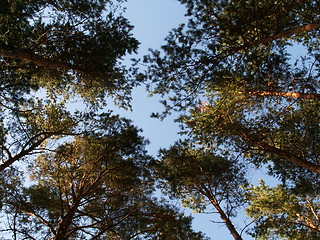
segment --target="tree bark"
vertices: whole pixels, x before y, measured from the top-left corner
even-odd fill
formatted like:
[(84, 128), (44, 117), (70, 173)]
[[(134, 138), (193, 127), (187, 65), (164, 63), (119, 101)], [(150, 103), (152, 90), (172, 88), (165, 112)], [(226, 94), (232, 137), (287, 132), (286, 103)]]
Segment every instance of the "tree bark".
[(306, 161), (294, 155), (289, 152), (278, 148), (263, 142), (257, 142), (256, 144), (263, 150), (267, 152), (275, 154), (279, 156), (300, 167), (307, 169), (320, 175), (320, 166), (316, 164)]
[(225, 214), (224, 210), (221, 208), (219, 203), (215, 197), (207, 190), (206, 189), (206, 194), (210, 201), (213, 205), (217, 211), (219, 213), (220, 217), (226, 225), (230, 233), (233, 237), (236, 240), (243, 240), (242, 238), (231, 221), (229, 217)]
[(0, 45), (0, 56), (13, 59), (18, 59), (26, 61), (32, 62), (39, 66), (43, 66), (51, 68), (58, 68), (66, 70), (73, 70), (79, 72), (85, 72), (84, 70), (74, 65), (68, 63), (58, 62), (60, 61), (50, 59), (35, 53), (27, 50), (17, 49), (12, 49), (6, 46), (4, 46)]
[(87, 174), (82, 177), (83, 182), (84, 183), (79, 185), (79, 192), (75, 198), (75, 199), (71, 207), (67, 213), (63, 216), (59, 224), (58, 223), (58, 228), (54, 237), (52, 238), (55, 240), (65, 240), (69, 239), (70, 231), (70, 226), (72, 225), (74, 217), (77, 211), (82, 199), (86, 196), (87, 196), (91, 188), (99, 181), (100, 181), (102, 176), (107, 173), (108, 169), (109, 168), (105, 168), (102, 172), (99, 177), (98, 177), (91, 183), (89, 187), (85, 190), (86, 186), (85, 183), (87, 178)]
[(223, 59), (236, 53), (237, 52), (259, 46), (259, 45), (274, 41), (283, 38), (289, 37), (293, 35), (296, 35), (316, 29), (320, 28), (320, 22), (317, 22), (313, 23), (309, 23), (301, 26), (297, 26), (293, 28), (277, 33), (265, 38), (258, 40), (252, 42), (252, 43), (245, 45), (237, 47), (231, 47), (222, 52), (218, 55), (207, 58), (205, 57), (201, 59), (202, 64), (203, 63), (217, 63), (218, 59)]
[[(29, 140), (18, 154), (14, 156), (11, 156), (11, 154), (8, 149), (7, 152), (8, 156), (8, 160), (4, 161), (1, 165), (0, 163), (0, 172), (2, 171), (13, 164), (15, 162), (26, 156), (36, 149), (38, 147), (46, 140), (55, 134), (52, 133), (48, 134), (44, 134), (44, 137), (41, 138), (32, 144), (31, 145), (31, 146), (26, 149), (27, 145), (29, 145), (35, 139), (40, 135), (35, 136)], [(2, 148), (3, 149), (5, 147), (0, 146), (0, 148)]]
[(314, 172), (320, 175), (320, 166), (316, 164), (307, 161), (285, 150), (280, 149), (265, 142), (261, 139), (259, 137), (250, 135), (250, 130), (248, 130), (243, 128), (241, 129), (242, 133), (242, 138), (250, 145), (257, 146), (262, 150), (266, 152), (274, 154), (298, 166), (306, 169), (312, 172)]
[(14, 156), (12, 156), (10, 151), (9, 150), (9, 149), (2, 145), (0, 145), (0, 149), (4, 150), (8, 156), (7, 160), (0, 164), (0, 172), (2, 171), (11, 165), (15, 162), (28, 155), (32, 154), (32, 152), (38, 148), (42, 143), (53, 136), (58, 135), (72, 136), (76, 136), (80, 134), (76, 133), (71, 133), (60, 131), (56, 131), (58, 132), (43, 132), (36, 135), (30, 138), (24, 145), (19, 153)]
[(249, 44), (248, 48), (254, 47), (259, 45), (273, 41), (279, 39), (289, 37), (293, 35), (301, 34), (301, 33), (310, 31), (316, 29), (320, 28), (320, 22), (314, 22), (316, 23), (311, 23), (300, 26), (286, 30), (283, 31), (275, 34), (269, 37), (259, 40), (252, 42), (254, 43)]
[(256, 91), (254, 92), (249, 92), (247, 93), (251, 95), (268, 96), (275, 96), (288, 97), (292, 98), (309, 99), (320, 99), (320, 94), (309, 94), (297, 92), (286, 92), (268, 91)]
[(67, 234), (71, 224), (72, 224), (73, 218), (75, 214), (80, 203), (80, 201), (78, 198), (75, 203), (72, 205), (70, 209), (64, 217), (63, 215), (63, 217), (58, 225), (58, 230), (57, 228), (56, 234), (53, 239), (56, 240), (67, 240), (68, 238)]

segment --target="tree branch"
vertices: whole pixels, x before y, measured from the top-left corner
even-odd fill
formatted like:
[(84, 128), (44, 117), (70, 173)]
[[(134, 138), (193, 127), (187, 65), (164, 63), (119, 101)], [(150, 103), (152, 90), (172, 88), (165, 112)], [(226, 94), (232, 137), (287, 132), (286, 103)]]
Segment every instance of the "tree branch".
[(226, 214), (224, 210), (221, 208), (220, 204), (217, 200), (211, 193), (208, 189), (205, 188), (205, 194), (208, 198), (214, 207), (215, 207), (219, 214), (224, 224), (226, 224), (227, 227), (230, 233), (233, 237), (236, 240), (243, 240), (241, 236), (238, 232), (234, 225), (230, 219)]
[[(0, 167), (0, 172), (11, 165), (16, 161), (29, 154), (39, 146), (47, 139), (54, 135), (55, 134), (49, 134), (47, 135), (46, 135), (42, 138), (31, 145), (30, 147), (26, 149), (25, 147), (27, 146), (25, 143), (25, 145), (20, 152), (16, 155), (12, 157), (9, 156), (9, 159), (1, 164)], [(30, 140), (26, 143), (28, 143), (32, 140)], [(33, 137), (32, 139), (34, 139)]]
[(56, 240), (63, 240), (67, 239), (66, 237), (71, 224), (72, 224), (72, 221), (76, 212), (81, 200), (81, 198), (78, 198), (73, 204), (68, 212), (62, 218), (58, 226), (55, 237), (53, 238)]
[[(3, 162), (0, 166), (0, 172), (11, 165), (16, 161), (29, 154), (33, 151), (37, 149), (43, 142), (51, 137), (56, 135), (75, 136), (79, 135), (79, 133), (69, 133), (61, 131), (62, 132), (56, 131), (58, 132), (42, 132), (34, 136), (27, 141), (24, 145), (21, 150), (17, 155), (9, 157), (7, 161)], [(42, 137), (41, 138), (37, 140), (38, 137)], [(30, 144), (32, 145), (28, 147), (29, 143)], [(33, 144), (32, 142), (35, 140), (36, 140)], [(0, 146), (1, 149), (4, 146)]]
[(307, 99), (320, 99), (320, 94), (309, 94), (297, 92), (287, 92), (269, 91), (257, 91), (253, 92), (249, 92), (247, 93), (251, 95), (266, 96), (277, 96), (294, 98)]
[(289, 37), (293, 35), (298, 35), (304, 32), (308, 32), (312, 30), (320, 28), (320, 22), (314, 22), (316, 23), (311, 23), (300, 26), (286, 30), (283, 31), (275, 34), (269, 37), (259, 40), (256, 41), (250, 44), (249, 44), (248, 48), (250, 48), (266, 43), (279, 39)]
[(0, 149), (1, 149), (5, 152), (6, 152), (7, 155), (9, 159), (12, 158), (12, 155), (9, 149), (3, 145), (0, 145)]
[(30, 51), (21, 49), (12, 49), (6, 46), (0, 45), (0, 56), (13, 59), (18, 59), (26, 61), (35, 63), (36, 65), (41, 66), (52, 68), (58, 68), (66, 70), (73, 70), (79, 72), (85, 72), (84, 70), (75, 65), (64, 62), (58, 62), (60, 61), (50, 59)]
[(291, 162), (300, 167), (307, 169), (320, 175), (320, 166), (316, 164), (306, 161), (296, 156), (289, 152), (270, 145), (268, 143), (262, 142), (257, 142), (257, 144), (261, 149), (270, 153), (273, 153)]
[(259, 147), (259, 149), (276, 155), (300, 167), (307, 169), (320, 175), (320, 166), (316, 164), (307, 161), (285, 150), (280, 149), (265, 142), (257, 136), (250, 134), (250, 130), (246, 129), (242, 127), (241, 129), (242, 133), (242, 137), (245, 141), (251, 145), (255, 145)]
[(219, 54), (218, 55), (207, 58), (206, 57), (202, 58), (200, 62), (205, 63), (217, 63), (218, 59), (223, 59), (236, 53), (242, 50), (250, 49), (269, 42), (283, 38), (289, 37), (293, 35), (298, 35), (304, 32), (307, 32), (316, 29), (320, 28), (320, 22), (316, 22), (314, 23), (310, 23), (300, 26), (295, 27), (272, 35), (268, 37), (258, 40), (254, 41), (250, 44), (244, 45), (237, 47), (230, 47), (230, 48), (223, 51)]
[(28, 215), (33, 216), (37, 218), (48, 227), (49, 227), (53, 234), (55, 234), (55, 231), (51, 224), (42, 217), (34, 213), (23, 210), (20, 211)]
[(320, 230), (319, 226), (313, 223), (312, 222), (311, 220), (306, 217), (305, 217), (299, 213), (296, 213), (296, 215), (300, 220), (301, 221), (305, 223), (307, 227), (308, 227), (319, 232), (320, 232)]

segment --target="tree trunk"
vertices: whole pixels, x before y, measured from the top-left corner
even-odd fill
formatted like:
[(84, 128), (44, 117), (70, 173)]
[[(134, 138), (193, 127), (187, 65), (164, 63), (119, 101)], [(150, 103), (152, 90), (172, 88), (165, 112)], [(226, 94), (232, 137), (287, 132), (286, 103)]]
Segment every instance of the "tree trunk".
[(72, 206), (65, 216), (63, 216), (63, 217), (58, 225), (58, 228), (56, 234), (53, 239), (56, 240), (67, 240), (68, 238), (68, 231), (72, 223), (73, 219), (74, 216), (80, 203), (80, 200), (77, 200)]
[(308, 94), (297, 92), (286, 92), (268, 91), (256, 91), (254, 92), (249, 92), (247, 93), (251, 95), (266, 96), (274, 96), (289, 97), (293, 98), (308, 99), (320, 99), (320, 94)]
[(272, 35), (268, 37), (258, 40), (252, 42), (252, 43), (238, 47), (231, 47), (227, 49), (220, 54), (216, 56), (201, 59), (201, 62), (206, 64), (208, 63), (212, 63), (216, 64), (219, 59), (223, 59), (234, 54), (235, 53), (243, 50), (250, 49), (269, 42), (280, 39), (289, 37), (293, 35), (296, 35), (316, 29), (320, 28), (320, 22), (316, 22), (314, 23), (310, 23), (300, 26), (295, 27)]
[(74, 70), (78, 72), (85, 72), (85, 71), (74, 65), (68, 63), (64, 63), (44, 57), (33, 52), (25, 50), (19, 49), (11, 49), (5, 46), (0, 46), (0, 56), (13, 59), (18, 59), (26, 61), (32, 62), (39, 66), (44, 66), (50, 68), (58, 68), (68, 70)]
[(243, 240), (241, 236), (238, 232), (230, 219), (226, 214), (222, 208), (221, 208), (219, 203), (217, 200), (206, 187), (205, 190), (205, 194), (213, 205), (217, 211), (219, 213), (220, 217), (226, 225), (230, 233), (233, 237), (236, 240)]
[(300, 167), (307, 169), (312, 172), (314, 172), (320, 175), (320, 166), (316, 164), (306, 161), (292, 154), (291, 153), (268, 144), (263, 142), (257, 142), (256, 144), (263, 150), (267, 152), (275, 154), (282, 158), (291, 162)]
[(265, 142), (261, 139), (259, 137), (250, 135), (250, 130), (243, 128), (241, 129), (242, 133), (242, 138), (250, 145), (257, 146), (262, 150), (266, 152), (274, 154), (298, 166), (307, 169), (312, 172), (314, 172), (320, 175), (320, 166), (316, 164), (307, 161), (285, 150), (280, 149)]
[(247, 47), (249, 48), (253, 47), (279, 39), (289, 37), (293, 35), (296, 35), (301, 33), (310, 31), (316, 29), (320, 28), (320, 22), (314, 22), (316, 23), (312, 23), (306, 24), (302, 26), (298, 26), (294, 28), (289, 29), (275, 34), (271, 36), (254, 42)]

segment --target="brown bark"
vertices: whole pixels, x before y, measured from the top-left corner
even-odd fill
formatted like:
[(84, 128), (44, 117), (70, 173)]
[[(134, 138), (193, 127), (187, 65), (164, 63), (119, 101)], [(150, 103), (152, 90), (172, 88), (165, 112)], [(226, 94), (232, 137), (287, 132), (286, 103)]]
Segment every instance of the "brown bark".
[(249, 92), (247, 93), (251, 95), (268, 96), (277, 96), (293, 98), (308, 99), (320, 99), (320, 94), (309, 94), (297, 92), (286, 92), (268, 91), (257, 91), (253, 92)]
[(275, 154), (279, 156), (300, 167), (307, 169), (320, 175), (320, 166), (316, 164), (306, 161), (294, 155), (289, 152), (278, 148), (263, 142), (256, 142), (257, 145), (263, 150), (267, 152)]
[(54, 240), (64, 240), (68, 239), (68, 231), (73, 220), (75, 214), (80, 203), (80, 200), (77, 200), (71, 207), (70, 209), (64, 217), (63, 215), (63, 217), (58, 225), (58, 227), (55, 237), (54, 235)]
[(249, 48), (253, 47), (279, 39), (289, 37), (293, 35), (296, 35), (316, 29), (320, 28), (320, 22), (314, 22), (316, 23), (312, 23), (306, 24), (302, 26), (298, 26), (294, 28), (289, 29), (275, 34), (271, 36), (254, 42), (250, 44), (246, 47)]
[(52, 225), (46, 220), (41, 216), (32, 212), (26, 211), (27, 210), (22, 210), (20, 211), (26, 214), (37, 218), (38, 219), (49, 228), (50, 228), (50, 230), (54, 233), (55, 231)]
[(259, 137), (250, 135), (249, 130), (242, 128), (242, 138), (251, 145), (256, 146), (257, 146), (262, 150), (266, 152), (274, 154), (298, 166), (307, 169), (312, 172), (314, 172), (320, 175), (320, 165), (315, 164), (307, 161), (285, 150), (280, 149), (265, 142), (261, 139)]
[(297, 221), (298, 223), (302, 222), (310, 228), (319, 232), (320, 232), (320, 226), (317, 226), (319, 225), (313, 223), (312, 220), (308, 219), (310, 218), (305, 217), (302, 215), (298, 213), (295, 215), (301, 220)]
[(66, 240), (69, 238), (70, 232), (70, 227), (73, 223), (74, 217), (83, 198), (88, 195), (91, 190), (91, 188), (95, 186), (108, 171), (110, 169), (106, 168), (101, 172), (100, 176), (95, 179), (90, 185), (88, 188), (86, 188), (87, 174), (91, 174), (89, 172), (85, 175), (83, 176), (79, 186), (79, 192), (75, 198), (75, 200), (68, 212), (63, 216), (59, 224), (58, 223), (58, 228), (55, 235), (53, 239), (56, 240)]
[(84, 70), (74, 65), (67, 63), (65, 63), (50, 59), (32, 52), (26, 50), (18, 49), (11, 49), (7, 47), (1, 46), (0, 47), (0, 56), (13, 59), (18, 59), (26, 61), (32, 62), (39, 66), (43, 66), (51, 68), (57, 68), (67, 70), (73, 70), (79, 72), (85, 72)]
[[(51, 133), (49, 134), (44, 134), (44, 136), (40, 139), (32, 143), (33, 140), (40, 136), (38, 135), (34, 137), (29, 140), (18, 154), (14, 156), (12, 156), (9, 150), (3, 146), (0, 146), (0, 148), (5, 150), (7, 152), (8, 156), (8, 160), (7, 160), (1, 164), (0, 165), (0, 172), (2, 171), (13, 164), (15, 162), (26, 156), (36, 149), (38, 147), (46, 140), (55, 134)], [(30, 147), (26, 148), (31, 142), (32, 144), (31, 143)]]
[(320, 28), (320, 22), (316, 22), (314, 23), (310, 23), (300, 26), (295, 27), (272, 35), (268, 37), (255, 41), (249, 44), (238, 47), (231, 48), (227, 49), (220, 54), (216, 56), (201, 59), (202, 64), (203, 63), (216, 63), (219, 59), (223, 59), (236, 53), (237, 52), (255, 47), (259, 46), (259, 45), (274, 41), (283, 38), (289, 37), (293, 35), (298, 35), (305, 32)]
[(219, 203), (215, 197), (213, 196), (212, 195), (209, 190), (206, 189), (206, 193), (205, 194), (213, 205), (219, 214), (221, 219), (226, 225), (230, 233), (233, 237), (236, 240), (243, 240), (241, 236), (238, 232), (230, 219), (226, 214), (222, 208), (221, 208)]

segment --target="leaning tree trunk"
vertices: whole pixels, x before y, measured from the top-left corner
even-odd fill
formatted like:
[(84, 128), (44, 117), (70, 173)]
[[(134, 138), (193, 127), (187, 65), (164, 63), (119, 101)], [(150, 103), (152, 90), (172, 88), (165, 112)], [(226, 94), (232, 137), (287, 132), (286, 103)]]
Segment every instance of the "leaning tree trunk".
[(219, 203), (216, 198), (212, 195), (208, 189), (206, 189), (206, 194), (205, 194), (209, 199), (212, 204), (215, 208), (219, 214), (222, 220), (226, 225), (230, 233), (233, 237), (236, 240), (243, 240), (243, 239), (239, 233), (230, 219), (221, 207)]

